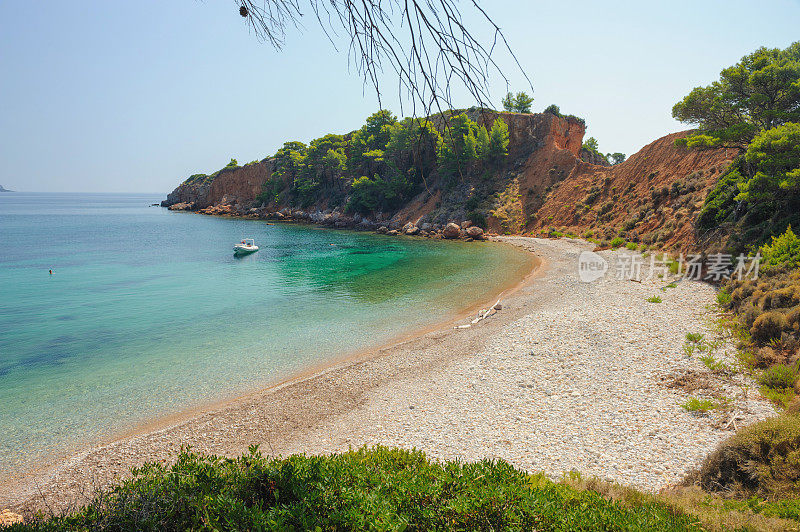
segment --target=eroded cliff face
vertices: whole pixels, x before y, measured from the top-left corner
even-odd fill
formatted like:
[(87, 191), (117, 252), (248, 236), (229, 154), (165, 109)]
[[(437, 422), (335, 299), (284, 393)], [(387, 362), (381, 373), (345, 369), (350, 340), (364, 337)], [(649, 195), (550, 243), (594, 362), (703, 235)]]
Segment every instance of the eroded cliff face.
[(239, 205), (250, 207), (262, 190), (263, 185), (272, 173), (274, 169), (273, 161), (269, 158), (256, 163), (250, 164), (221, 174), (212, 182), (206, 199), (209, 205), (222, 204)]
[(265, 159), (258, 162), (239, 167), (222, 169), (214, 178), (200, 182), (185, 182), (180, 185), (160, 204), (166, 207), (182, 204), (187, 206), (183, 210), (197, 210), (220, 206), (230, 206), (234, 212), (242, 212), (251, 208), (266, 181), (274, 170), (273, 159)]
[(687, 135), (688, 131), (665, 136), (647, 145), (623, 163), (609, 167), (603, 167), (580, 161), (564, 180), (553, 189), (527, 229), (533, 231), (554, 229), (559, 231), (608, 239), (623, 234), (627, 239), (655, 245), (660, 248), (686, 251), (696, 248), (697, 236), (694, 232), (694, 221), (707, 195), (719, 179), (720, 175), (739, 152), (734, 149), (689, 150), (675, 146), (674, 141)]
[(675, 147), (674, 140), (689, 132), (671, 134), (650, 143), (623, 163), (615, 166), (587, 163), (582, 144), (586, 126), (581, 121), (546, 114), (525, 114), (470, 110), (467, 116), (488, 128), (500, 116), (509, 127), (508, 159), (486, 187), (485, 176), (458, 185), (454, 191), (435, 184), (392, 213), (378, 213), (367, 217), (346, 214), (341, 207), (330, 209), (326, 198), (302, 210), (285, 205), (263, 205), (255, 200), (274, 170), (273, 159), (221, 171), (213, 180), (197, 183), (183, 182), (161, 205), (204, 213), (302, 220), (344, 227), (371, 229), (386, 226), (387, 230), (427, 226), (420, 234), (433, 235), (450, 221), (465, 226), (467, 200), (482, 190), (492, 191), (486, 201), (493, 202), (487, 216), (487, 229), (492, 232), (541, 234), (557, 231), (602, 239), (623, 235), (626, 239), (673, 249), (688, 250), (694, 247), (697, 239), (693, 231), (694, 220), (705, 198), (731, 160), (738, 155), (735, 150), (717, 149), (698, 151)]

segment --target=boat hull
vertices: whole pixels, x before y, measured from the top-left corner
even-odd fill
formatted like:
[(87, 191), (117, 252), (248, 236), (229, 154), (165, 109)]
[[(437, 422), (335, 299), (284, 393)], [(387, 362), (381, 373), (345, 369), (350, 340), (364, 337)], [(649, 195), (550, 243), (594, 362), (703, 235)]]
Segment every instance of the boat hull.
[(250, 254), (259, 250), (258, 246), (247, 247), (243, 246), (238, 246), (234, 246), (234, 255), (240, 256)]

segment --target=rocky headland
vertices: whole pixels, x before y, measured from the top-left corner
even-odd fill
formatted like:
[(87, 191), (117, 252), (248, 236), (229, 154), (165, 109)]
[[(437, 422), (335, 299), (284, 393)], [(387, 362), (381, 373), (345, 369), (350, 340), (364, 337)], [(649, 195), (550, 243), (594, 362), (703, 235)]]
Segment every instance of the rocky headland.
[(603, 157), (582, 147), (586, 127), (581, 120), (547, 113), (527, 114), (474, 110), (466, 114), (478, 124), (490, 125), (498, 117), (508, 125), (508, 154), (502, 167), (490, 173), (467, 175), (457, 184), (433, 176), (429, 187), (394, 209), (363, 213), (348, 212), (346, 199), (353, 181), (344, 183), (344, 201), (340, 190), (322, 190), (311, 204), (301, 207), (289, 201), (265, 200), (262, 193), (276, 169), (275, 156), (241, 166), (227, 167), (214, 174), (185, 180), (162, 203), (163, 207), (212, 215), (312, 223), (335, 227), (428, 237), (478, 239), (485, 234), (522, 234), (545, 235), (554, 232), (591, 236), (603, 240), (622, 235), (627, 240), (680, 251), (696, 248), (697, 240), (692, 224), (708, 193), (738, 151), (730, 149), (689, 150), (675, 145), (675, 140), (691, 132), (673, 133), (650, 143), (624, 162), (611, 166)]

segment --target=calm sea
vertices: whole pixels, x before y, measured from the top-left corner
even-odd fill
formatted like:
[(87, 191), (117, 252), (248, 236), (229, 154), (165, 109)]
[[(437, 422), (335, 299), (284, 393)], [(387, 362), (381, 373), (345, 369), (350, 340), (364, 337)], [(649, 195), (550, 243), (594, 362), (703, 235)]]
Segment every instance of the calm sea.
[[(528, 255), (507, 246), (487, 243), (453, 243), (233, 219), (214, 218), (148, 206), (162, 196), (142, 195), (0, 193), (0, 475), (23, 471), (42, 459), (85, 447), (158, 417), (239, 395), (307, 368), (385, 342), (405, 332), (452, 317), (472, 303), (486, 299), (530, 267)], [(261, 251), (243, 258), (233, 258), (232, 245), (244, 237), (254, 237)]]

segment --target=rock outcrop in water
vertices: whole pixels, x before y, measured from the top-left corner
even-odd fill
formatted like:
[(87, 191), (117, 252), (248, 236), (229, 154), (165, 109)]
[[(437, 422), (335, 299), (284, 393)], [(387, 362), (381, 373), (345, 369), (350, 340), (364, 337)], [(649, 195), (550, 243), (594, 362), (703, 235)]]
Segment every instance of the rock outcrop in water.
[[(362, 215), (347, 212), (345, 208), (352, 178), (337, 189), (323, 190), (316, 201), (303, 207), (257, 199), (275, 169), (274, 157), (242, 166), (228, 167), (211, 176), (193, 176), (175, 189), (161, 205), (176, 210), (196, 211), (204, 214), (303, 221), (337, 227), (373, 230), (385, 227), (387, 233), (450, 237), (453, 231), (443, 232), (451, 221), (458, 225), (460, 237), (481, 239), (484, 235), (466, 231), (461, 222), (470, 219), (490, 232), (505, 234), (561, 232), (609, 238), (622, 234), (631, 240), (689, 249), (695, 244), (693, 220), (707, 193), (736, 154), (726, 149), (691, 151), (674, 146), (674, 140), (689, 132), (671, 134), (653, 142), (621, 164), (610, 166), (581, 148), (586, 127), (581, 119), (544, 114), (502, 113), (484, 110), (471, 110), (466, 113), (474, 121), (489, 128), (498, 116), (508, 125), (508, 155), (503, 165), (490, 173), (462, 176), (455, 182), (432, 174), (425, 190), (393, 210)], [(431, 121), (441, 129), (444, 121), (435, 116)]]

